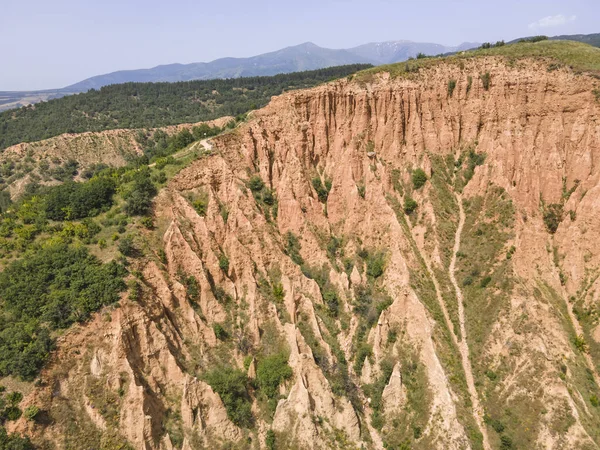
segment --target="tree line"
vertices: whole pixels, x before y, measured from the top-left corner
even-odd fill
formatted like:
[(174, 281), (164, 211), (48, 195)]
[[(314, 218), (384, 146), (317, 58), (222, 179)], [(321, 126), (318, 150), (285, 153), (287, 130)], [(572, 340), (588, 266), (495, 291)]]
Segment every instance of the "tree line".
[(236, 116), (266, 105), (272, 96), (294, 89), (307, 88), (334, 79), (343, 77), (372, 66), (363, 64), (354, 64), (316, 70), (262, 77), (204, 80), (170, 83), (128, 83), (105, 86), (98, 90), (93, 89), (88, 92), (64, 97), (0, 113), (0, 150), (21, 142), (32, 142), (66, 133), (76, 133), (123, 128), (149, 128), (210, 120), (228, 115)]

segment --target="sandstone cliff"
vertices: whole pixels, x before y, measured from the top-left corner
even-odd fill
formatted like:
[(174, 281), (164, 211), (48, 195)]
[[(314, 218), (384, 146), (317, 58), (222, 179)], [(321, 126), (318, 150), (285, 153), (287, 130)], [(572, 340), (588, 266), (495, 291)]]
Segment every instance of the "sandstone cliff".
[[(155, 231), (144, 231), (145, 255), (133, 261), (141, 292), (65, 335), (40, 387), (26, 400), (42, 404), (56, 420), (47, 426), (19, 422), (16, 427), (62, 448), (81, 448), (86, 440), (111, 449), (125, 438), (135, 449), (208, 448), (264, 448), (274, 440), (276, 448), (473, 448), (599, 448), (598, 371), (600, 336), (597, 320), (600, 227), (599, 210), (600, 105), (593, 94), (597, 80), (538, 60), (512, 61), (487, 56), (440, 64), (398, 78), (384, 72), (279, 96), (233, 132), (215, 139), (215, 153), (183, 169), (155, 199)], [(205, 375), (218, 366), (244, 370), (254, 380), (260, 360), (283, 350), (293, 374), (282, 382), (272, 411), (258, 388), (249, 387), (254, 422), (251, 427), (238, 426)], [(205, 215), (199, 215), (189, 200), (201, 195), (209, 199)], [(427, 179), (418, 181), (417, 169), (422, 169)], [(266, 186), (250, 184), (258, 175)], [(553, 213), (558, 226), (549, 230)]]

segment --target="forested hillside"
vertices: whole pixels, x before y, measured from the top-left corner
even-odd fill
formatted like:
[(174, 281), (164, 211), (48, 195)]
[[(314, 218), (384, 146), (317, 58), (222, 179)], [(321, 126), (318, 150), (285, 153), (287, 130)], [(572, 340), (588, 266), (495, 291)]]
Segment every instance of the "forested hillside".
[(36, 141), (65, 133), (75, 133), (122, 128), (156, 127), (209, 120), (228, 115), (235, 116), (266, 105), (272, 96), (278, 95), (287, 90), (310, 87), (337, 78), (343, 77), (371, 66), (362, 64), (356, 64), (317, 70), (263, 77), (206, 80), (172, 83), (128, 83), (109, 86), (87, 92), (0, 113), (0, 149), (22, 142)]

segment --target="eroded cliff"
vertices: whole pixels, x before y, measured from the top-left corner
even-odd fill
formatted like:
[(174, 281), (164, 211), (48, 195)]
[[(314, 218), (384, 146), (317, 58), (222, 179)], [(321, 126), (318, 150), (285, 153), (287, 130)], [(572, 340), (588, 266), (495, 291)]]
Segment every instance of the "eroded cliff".
[[(86, 441), (103, 448), (119, 448), (124, 438), (137, 449), (191, 449), (229, 445), (233, 448), (497, 448), (597, 448), (600, 442), (598, 371), (600, 333), (597, 322), (600, 225), (597, 219), (600, 172), (594, 161), (600, 156), (600, 105), (593, 94), (597, 80), (539, 60), (512, 61), (487, 56), (443, 63), (396, 78), (382, 71), (279, 96), (234, 131), (216, 138), (214, 152), (183, 169), (155, 199), (154, 230), (141, 231), (136, 243), (144, 255), (131, 260), (130, 291), (117, 308), (107, 309), (90, 323), (65, 333), (40, 385), (25, 401), (41, 404), (54, 420), (46, 425), (19, 422), (13, 427), (63, 448), (81, 448)], [(269, 385), (265, 380), (274, 367), (282, 373)], [(280, 355), (288, 364), (272, 363)]]

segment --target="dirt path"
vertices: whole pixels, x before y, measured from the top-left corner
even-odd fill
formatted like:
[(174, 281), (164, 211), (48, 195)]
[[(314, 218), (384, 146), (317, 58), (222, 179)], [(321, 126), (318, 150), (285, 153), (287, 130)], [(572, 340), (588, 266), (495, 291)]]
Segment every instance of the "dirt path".
[(460, 194), (455, 194), (459, 209), (459, 223), (456, 232), (453, 253), (449, 268), (449, 277), (455, 289), (458, 306), (459, 319), (461, 334), (462, 338), (458, 344), (462, 359), (462, 363), (473, 408), (474, 417), (483, 436), (483, 445), (485, 450), (491, 450), (486, 427), (483, 420), (483, 409), (479, 401), (478, 394), (476, 390), (470, 360), (465, 323), (464, 309), (462, 292), (457, 282), (455, 275), (455, 269), (458, 252), (460, 248), (462, 231), (465, 221), (465, 215)]
[[(212, 150), (213, 146), (208, 138), (203, 140), (194, 142), (194, 143), (182, 150), (171, 155), (174, 159), (181, 159), (187, 156), (194, 151), (198, 149), (198, 146), (201, 146), (204, 151), (208, 151)], [(152, 163), (147, 167), (154, 167), (156, 163)]]

